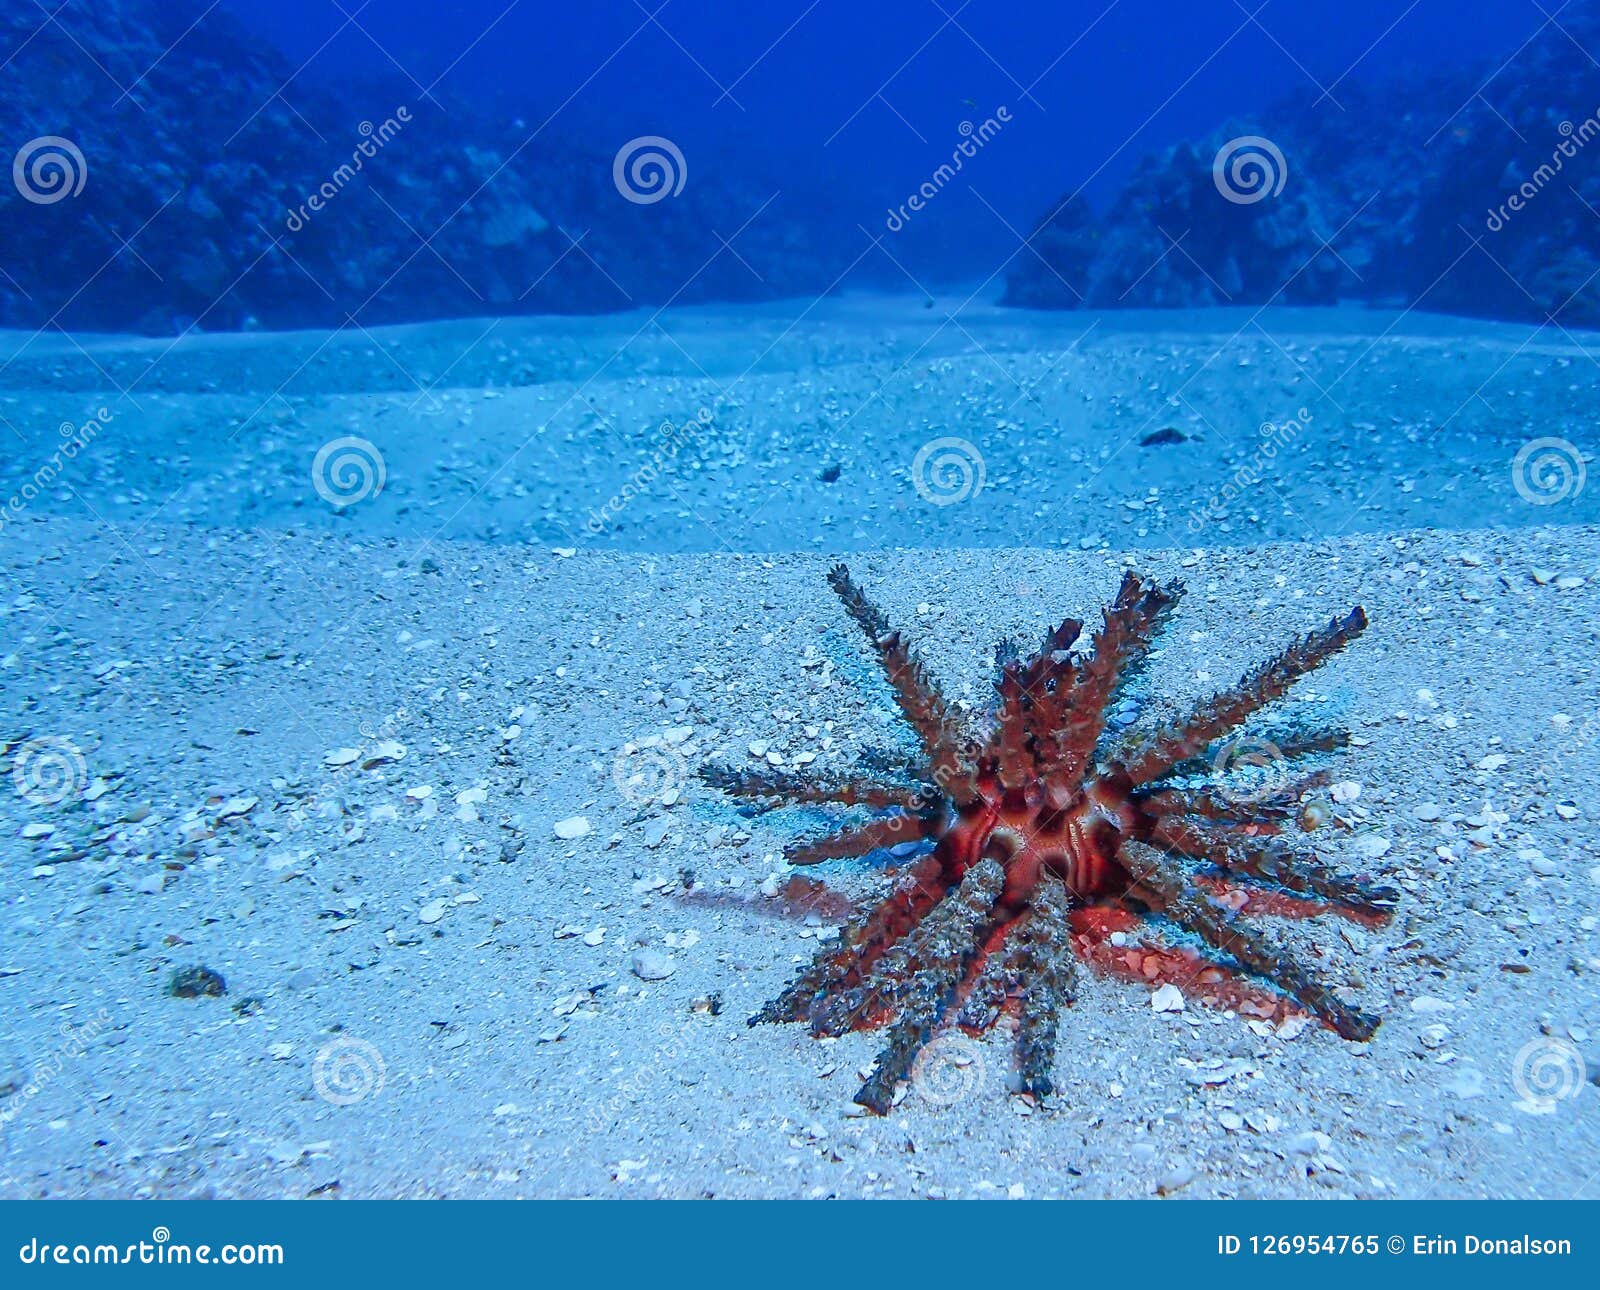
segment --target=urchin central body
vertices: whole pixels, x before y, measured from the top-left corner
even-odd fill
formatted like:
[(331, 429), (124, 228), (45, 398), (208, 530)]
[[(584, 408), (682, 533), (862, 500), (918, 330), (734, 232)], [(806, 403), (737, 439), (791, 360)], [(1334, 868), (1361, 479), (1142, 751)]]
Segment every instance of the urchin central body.
[[(758, 798), (873, 808), (889, 814), (786, 849), (790, 863), (807, 865), (915, 841), (932, 844), (887, 896), (851, 923), (790, 986), (751, 1021), (805, 1021), (819, 1037), (890, 1024), (889, 1041), (855, 1100), (882, 1114), (928, 1041), (946, 1024), (982, 1031), (1006, 1012), (1016, 1017), (1021, 1089), (1039, 1096), (1050, 1092), (1058, 1012), (1076, 997), (1076, 956), (1104, 967), (1103, 944), (1117, 931), (1155, 919), (1174, 925), (1224, 958), (1222, 965), (1151, 947), (1141, 959), (1140, 979), (1156, 980), (1177, 961), (1219, 1001), (1257, 1000), (1227, 984), (1237, 972), (1257, 976), (1346, 1038), (1369, 1038), (1377, 1024), (1235, 918), (1256, 885), (1293, 917), (1330, 911), (1374, 923), (1389, 916), (1395, 892), (1328, 869), (1277, 836), (1314, 778), (1286, 784), (1273, 794), (1239, 797), (1215, 787), (1188, 789), (1174, 784), (1206, 751), (1361, 633), (1367, 621), (1359, 608), (1302, 639), (1199, 707), (1182, 723), (1140, 738), (1105, 741), (1107, 713), (1182, 591), (1128, 575), (1085, 650), (1077, 620), (1063, 622), (1026, 661), (1010, 646), (998, 651), (997, 702), (987, 729), (966, 737), (909, 647), (838, 565), (829, 581), (872, 644), (922, 751), (902, 782), (819, 780), (777, 772), (707, 769), (706, 778), (729, 793)], [(1273, 752), (1282, 762), (1344, 746), (1343, 732), (1325, 731), (1285, 739)]]
[(1044, 874), (1059, 880), (1076, 903), (1087, 903), (1127, 887), (1127, 874), (1115, 857), (1125, 838), (1149, 839), (1150, 822), (1123, 786), (1109, 780), (1096, 781), (1070, 797), (1050, 784), (1036, 781), (1017, 788), (1005, 788), (994, 775), (976, 777), (976, 800), (951, 810), (948, 828), (939, 839), (935, 852), (958, 880), (985, 858), (994, 858), (1005, 870), (1006, 882), (996, 907), (1021, 912)]

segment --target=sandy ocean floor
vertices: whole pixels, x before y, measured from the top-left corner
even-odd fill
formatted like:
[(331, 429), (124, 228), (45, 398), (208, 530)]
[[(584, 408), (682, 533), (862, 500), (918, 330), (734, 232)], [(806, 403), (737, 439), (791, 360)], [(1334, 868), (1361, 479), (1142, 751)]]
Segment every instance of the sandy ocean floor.
[[(60, 431), (107, 410), (92, 443), (0, 528), (0, 1184), (5, 1196), (1594, 1196), (1600, 1188), (1600, 929), (1599, 747), (1600, 487), (1537, 506), (1513, 486), (1517, 447), (1540, 433), (1591, 444), (1600, 345), (1557, 332), (1365, 313), (1045, 318), (844, 300), (785, 330), (801, 307), (602, 320), (450, 323), (365, 337), (218, 337), (169, 342), (8, 338), (0, 362), (0, 411), (15, 437), (0, 470), (0, 504), (19, 493)], [(828, 935), (825, 920), (783, 917), (781, 846), (816, 815), (744, 813), (693, 778), (699, 764), (768, 754), (840, 771), (901, 744), (887, 691), (822, 576), (839, 555), (922, 650), (949, 695), (982, 705), (995, 641), (1099, 610), (1129, 566), (1189, 586), (1144, 682), (1148, 721), (1171, 716), (1289, 639), (1359, 601), (1372, 629), (1294, 693), (1352, 730), (1327, 858), (1389, 875), (1405, 895), (1393, 925), (1373, 932), (1333, 919), (1268, 927), (1386, 1021), (1369, 1045), (1199, 1009), (1157, 1013), (1145, 988), (1091, 977), (1063, 1022), (1056, 1097), (1040, 1108), (1007, 1094), (1011, 1045), (995, 1033), (877, 1120), (850, 1103), (877, 1036), (815, 1042), (800, 1028), (744, 1025)], [(596, 534), (583, 518), (636, 475), (654, 425), (710, 404), (713, 426)], [(337, 436), (365, 438), (384, 458), (384, 490), (339, 509), (314, 487), (313, 457)], [(918, 489), (913, 457), (929, 438), (960, 435), (979, 450), (984, 490), (945, 506)], [(1261, 435), (1305, 407), (1310, 415), (1234, 501), (1189, 526)], [(878, 865), (838, 861), (819, 872), (850, 898), (882, 888)], [(173, 997), (173, 972), (201, 966), (223, 978), (225, 994)]]

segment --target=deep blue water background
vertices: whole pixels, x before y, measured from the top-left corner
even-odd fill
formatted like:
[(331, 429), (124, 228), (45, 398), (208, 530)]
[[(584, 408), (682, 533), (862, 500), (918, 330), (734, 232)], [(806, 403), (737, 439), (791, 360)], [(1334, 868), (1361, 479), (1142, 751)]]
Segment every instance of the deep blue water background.
[(430, 90), (457, 110), (501, 114), (537, 130), (605, 149), (642, 134), (663, 134), (683, 148), (692, 175), (707, 165), (733, 168), (781, 194), (783, 208), (874, 227), (950, 154), (963, 121), (980, 121), (1005, 104), (1015, 118), (966, 181), (897, 242), (908, 271), (950, 280), (990, 270), (997, 244), (1016, 246), (1001, 220), (1021, 234), (1061, 193), (1081, 187), (1091, 200), (1105, 202), (1143, 154), (1260, 108), (1293, 91), (1328, 92), (1335, 113), (1342, 89), (1367, 78), (1421, 77), (1431, 70), (1505, 60), (1547, 23), (1550, 6), (1523, 0), (972, 0), (773, 0), (737, 4), (707, 0), (613, 0), (555, 4), (534, 0), (223, 0), (238, 18), (293, 59), (305, 81), (345, 87), (364, 112), (385, 94), (411, 100)]

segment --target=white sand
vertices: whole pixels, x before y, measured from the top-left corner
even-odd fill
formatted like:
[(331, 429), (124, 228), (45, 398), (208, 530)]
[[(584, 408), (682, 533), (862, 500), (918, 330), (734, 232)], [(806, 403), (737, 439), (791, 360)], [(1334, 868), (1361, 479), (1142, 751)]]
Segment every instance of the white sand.
[[(0, 509), (58, 445), (58, 427), (107, 411), (110, 426), (29, 513), (239, 527), (311, 527), (353, 535), (534, 541), (610, 550), (732, 551), (1010, 545), (1126, 548), (1224, 544), (1463, 524), (1600, 523), (1600, 486), (1541, 514), (1515, 492), (1511, 463), (1531, 437), (1562, 436), (1589, 449), (1600, 396), (1600, 339), (1590, 334), (1358, 310), (1028, 315), (973, 303), (853, 299), (745, 310), (699, 309), (597, 320), (477, 320), (349, 333), (198, 337), (179, 342), (41, 339), (0, 360), (0, 428), (16, 449), (0, 458)], [(358, 506), (336, 512), (309, 487), (317, 449), (345, 436), (365, 437), (384, 457), (387, 487)], [(944, 437), (963, 437), (983, 460), (982, 504), (929, 506), (913, 486), (919, 449)], [(589, 520), (653, 463), (662, 425), (680, 427), (710, 412), (644, 491), (592, 532)], [(1143, 439), (1170, 427), (1184, 442), (1143, 446)]]
[[(222, 396), (191, 389), (130, 407), (76, 468), (72, 495), (42, 501), (0, 532), (0, 741), (70, 740), (94, 797), (40, 805), (0, 785), (6, 915), (0, 935), (0, 1171), (5, 1195), (457, 1196), (1151, 1195), (1165, 1182), (1183, 1196), (1593, 1196), (1600, 1144), (1591, 1085), (1540, 1108), (1512, 1076), (1544, 1056), (1597, 1055), (1600, 880), (1594, 804), (1600, 530), (1586, 526), (1328, 536), (1229, 549), (1241, 525), (1174, 550), (1075, 549), (1090, 534), (1156, 547), (1161, 531), (1104, 514), (1065, 531), (1071, 548), (872, 550), (846, 558), (893, 619), (913, 632), (949, 694), (983, 702), (993, 641), (1098, 609), (1127, 563), (1190, 586), (1147, 680), (1157, 715), (1173, 711), (1336, 610), (1364, 602), (1373, 629), (1296, 693), (1339, 714), (1362, 741), (1337, 763), (1363, 789), (1329, 842), (1330, 859), (1392, 874), (1406, 893), (1396, 924), (1375, 934), (1328, 922), (1271, 927), (1386, 1018), (1373, 1044), (1354, 1047), (1317, 1028), (1284, 1040), (1199, 1008), (1157, 1015), (1144, 989), (1092, 979), (1063, 1023), (1057, 1097), (1039, 1112), (1006, 1095), (1010, 1045), (993, 1034), (940, 1101), (913, 1089), (889, 1119), (855, 1118), (849, 1101), (877, 1037), (815, 1042), (799, 1027), (747, 1029), (745, 1019), (815, 951), (814, 928), (776, 917), (757, 890), (804, 813), (749, 819), (687, 775), (705, 760), (746, 760), (752, 740), (838, 770), (899, 739), (886, 694), (821, 575), (893, 508), (943, 541), (979, 506), (919, 507), (902, 462), (875, 475), (879, 510), (826, 527), (802, 505), (740, 553), (591, 552), (431, 538), (419, 514), (381, 508), (407, 496), (431, 518), (453, 498), (452, 442), (395, 431), (385, 494), (334, 519), (306, 485), (306, 444), (334, 427), (377, 434), (384, 395), (312, 398), (322, 422), (245, 430), (222, 450)], [(223, 386), (286, 338), (223, 338), (178, 354)], [(797, 362), (774, 376), (798, 425), (824, 403), (818, 386), (862, 379)], [(1155, 400), (1173, 340), (1133, 337), (1114, 365), (1145, 366), (1128, 399)], [(1421, 421), (1455, 396), (1460, 357), (1446, 348), (1401, 416)], [(196, 963), (226, 977), (226, 998), (175, 999), (163, 993), (172, 968)], [(5, 413), (91, 404), (94, 391), (43, 391), (44, 358)], [(327, 1063), (341, 1053), (382, 1080), (346, 1105)], [(328, 769), (326, 754), (395, 742), (405, 755), (372, 768)], [(671, 806), (626, 787), (629, 770), (662, 770), (683, 792)], [(981, 390), (987, 356), (967, 353), (936, 377), (951, 389)], [(1589, 385), (1589, 361), (1546, 354), (1546, 387)], [(841, 317), (806, 342), (858, 353), (866, 330)], [(1499, 440), (1473, 485), (1487, 499), (1510, 487)], [(827, 876), (858, 896), (882, 883), (866, 866), (840, 863)], [(641, 948), (669, 958), (673, 975), (648, 984), (629, 971)], [(668, 380), (639, 369), (620, 384), (660, 407)], [(1526, 344), (1453, 323), (1474, 354)], [(988, 460), (1001, 511), (1022, 469)], [(1123, 502), (1144, 497), (1143, 458), (1130, 449)], [(669, 751), (628, 755), (628, 745), (690, 727)], [(1509, 497), (1504, 519), (1574, 519), (1570, 505), (1533, 514)], [(549, 480), (525, 507), (576, 505)], [(706, 495), (719, 531), (745, 503)], [(187, 454), (192, 477), (176, 502), (163, 494)], [(1357, 858), (1364, 833), (1392, 843), (1379, 861)], [(563, 841), (553, 826), (581, 815), (593, 832)], [(1062, 359), (1036, 336), (1016, 361)], [(541, 384), (484, 405), (554, 398)], [(823, 554), (749, 554), (776, 545), (825, 548)], [(676, 882), (688, 868), (701, 896), (683, 900)]]

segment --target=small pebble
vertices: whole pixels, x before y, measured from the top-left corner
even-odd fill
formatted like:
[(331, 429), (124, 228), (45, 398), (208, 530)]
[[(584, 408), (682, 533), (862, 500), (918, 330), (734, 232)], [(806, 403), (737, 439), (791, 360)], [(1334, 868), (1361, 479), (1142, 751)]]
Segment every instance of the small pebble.
[(1420, 995), (1411, 1000), (1410, 1006), (1412, 1011), (1419, 1014), (1440, 1012), (1453, 1010), (1456, 1005), (1452, 1002), (1432, 996)]
[(1152, 993), (1150, 1001), (1152, 1009), (1157, 1013), (1180, 1012), (1185, 1009), (1185, 1000), (1180, 988), (1169, 982), (1162, 985)]
[(385, 764), (400, 760), (406, 755), (405, 745), (395, 740), (384, 740), (375, 745), (362, 762), (363, 769), (371, 770)]
[(1188, 1161), (1181, 1160), (1173, 1162), (1163, 1173), (1155, 1186), (1158, 1195), (1167, 1196), (1189, 1185), (1194, 1179), (1196, 1175), (1195, 1167)]
[(632, 960), (631, 969), (634, 975), (645, 981), (655, 981), (667, 979), (675, 972), (676, 966), (667, 956), (656, 950), (646, 948), (635, 953)]

